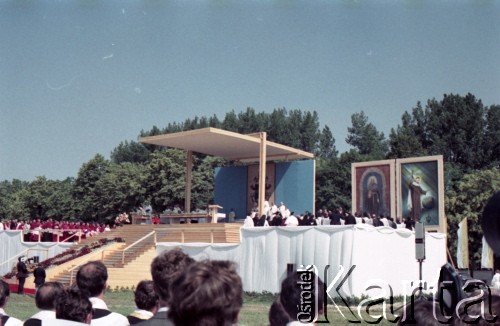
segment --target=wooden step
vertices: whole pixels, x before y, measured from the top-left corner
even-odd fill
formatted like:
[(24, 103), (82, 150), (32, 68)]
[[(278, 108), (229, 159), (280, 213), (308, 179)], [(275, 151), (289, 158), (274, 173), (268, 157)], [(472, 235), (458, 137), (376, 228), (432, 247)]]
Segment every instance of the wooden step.
[[(129, 288), (135, 288), (141, 280), (151, 279), (150, 269), (151, 263), (156, 255), (155, 245), (153, 236), (147, 238), (126, 251), (124, 265), (122, 261), (122, 250), (148, 234), (154, 230), (157, 242), (180, 242), (185, 243), (194, 242), (217, 243), (240, 243), (240, 224), (172, 224), (170, 225), (126, 225), (84, 240), (72, 247), (73, 248), (84, 246), (103, 238), (122, 238), (125, 242), (118, 247), (113, 247), (113, 250), (106, 249), (104, 263), (108, 268), (108, 287), (112, 289)], [(82, 261), (70, 265), (56, 273), (52, 273), (52, 278), (47, 277), (48, 280), (59, 280), (67, 284), (75, 278), (77, 267), (72, 278), (68, 270), (75, 265), (82, 266)], [(95, 257), (91, 260), (101, 259), (99, 257)]]

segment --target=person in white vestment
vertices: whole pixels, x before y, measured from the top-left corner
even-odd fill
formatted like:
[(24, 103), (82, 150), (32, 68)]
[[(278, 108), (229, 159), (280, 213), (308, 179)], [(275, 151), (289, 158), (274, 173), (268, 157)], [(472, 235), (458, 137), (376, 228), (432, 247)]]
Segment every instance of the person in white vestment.
[(62, 295), (57, 299), (56, 306), (56, 319), (50, 320), (43, 320), (41, 325), (76, 325), (90, 325), (93, 317), (93, 313), (92, 304), (86, 294), (82, 291), (76, 288), (68, 288), (62, 292)]
[(56, 319), (56, 305), (57, 301), (62, 295), (64, 288), (62, 284), (58, 282), (45, 282), (38, 287), (35, 297), (35, 301), (36, 305), (39, 310), (38, 312), (25, 321), (24, 326), (40, 325), (41, 321), (47, 320), (48, 322), (52, 321)]
[(299, 224), (299, 222), (297, 218), (294, 214), (294, 212), (291, 212), (289, 216), (286, 218), (285, 223), (286, 226), (298, 226)]

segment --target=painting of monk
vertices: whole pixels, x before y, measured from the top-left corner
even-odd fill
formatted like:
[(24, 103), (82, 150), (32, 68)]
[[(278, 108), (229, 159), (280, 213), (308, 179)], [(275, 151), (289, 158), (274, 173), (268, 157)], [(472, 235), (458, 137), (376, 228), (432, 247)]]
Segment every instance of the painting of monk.
[(440, 232), (446, 232), (446, 219), (444, 211), (444, 181), (443, 158), (440, 154), (435, 156), (419, 157), (401, 159), (397, 160), (397, 171), (398, 215), (405, 219), (410, 219), (414, 222), (422, 222), (427, 230), (434, 230)]
[(404, 218), (409, 217), (415, 222), (421, 222), (430, 225), (439, 225), (439, 210), (438, 195), (437, 166), (436, 162), (421, 162), (404, 164), (401, 167), (402, 191), (402, 210)]

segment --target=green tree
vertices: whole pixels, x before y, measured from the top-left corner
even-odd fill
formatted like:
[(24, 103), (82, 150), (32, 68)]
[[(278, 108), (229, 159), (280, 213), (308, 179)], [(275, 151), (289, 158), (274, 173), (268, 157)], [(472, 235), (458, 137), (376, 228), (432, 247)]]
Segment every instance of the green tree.
[(220, 166), (227, 165), (224, 159), (216, 157), (207, 156), (201, 159), (197, 159), (194, 163), (192, 176), (191, 205), (193, 210), (197, 208), (202, 209), (206, 209), (208, 204), (213, 204), (214, 196), (214, 168)]
[(489, 198), (500, 189), (500, 170), (496, 168), (479, 171), (473, 171), (465, 175), (458, 183), (455, 190), (448, 191), (445, 201), (445, 205), (448, 219), (448, 227), (449, 245), (452, 257), (456, 257), (457, 235), (458, 224), (466, 217), (468, 221), (469, 239), (469, 260), (472, 269), (480, 269), (482, 241), (483, 233), (481, 227), (481, 218), (484, 207)]
[(185, 173), (186, 152), (175, 149), (169, 149), (164, 151), (158, 151), (152, 154), (151, 159), (146, 165), (145, 180), (145, 187), (149, 197), (149, 201), (155, 212), (163, 212), (164, 210), (177, 204), (184, 207)]
[(254, 109), (249, 107), (244, 111), (243, 111), (238, 114), (239, 126), (239, 132), (243, 134), (248, 134), (258, 132), (263, 130), (262, 127), (261, 121), (258, 120)]
[(300, 127), (300, 133), (301, 142), (299, 148), (305, 151), (314, 153), (317, 149), (317, 145), (319, 141), (320, 132), (319, 131), (319, 121), (318, 116), (316, 111), (312, 112), (308, 111), (304, 113), (302, 123)]
[(146, 180), (146, 169), (145, 165), (126, 162), (119, 164), (110, 164), (107, 169), (105, 174), (103, 174), (95, 184), (95, 192), (102, 194), (95, 203), (99, 210), (97, 217), (100, 222), (111, 222), (115, 219), (117, 215), (123, 212), (129, 213), (137, 210), (146, 199), (145, 178)]
[(96, 154), (91, 160), (83, 164), (79, 171), (74, 185), (72, 194), (75, 204), (75, 215), (72, 219), (80, 219), (88, 221), (99, 221), (101, 214), (101, 208), (95, 203), (99, 203), (101, 196), (103, 196), (100, 189), (96, 186), (99, 180), (108, 172), (111, 162), (107, 160), (100, 154)]
[(316, 158), (322, 160), (330, 160), (337, 157), (338, 153), (336, 149), (335, 142), (335, 138), (334, 138), (330, 129), (326, 124), (323, 128), (319, 137), (319, 141), (318, 146), (316, 153)]
[(239, 132), (239, 122), (238, 117), (233, 109), (230, 112), (226, 113), (224, 119), (221, 124), (221, 128), (228, 131)]
[(269, 123), (266, 130), (268, 134), (267, 136), (269, 140), (274, 141), (280, 143), (284, 145), (291, 145), (292, 141), (293, 135), (294, 130), (290, 128), (288, 121), (287, 112), (286, 108), (279, 108), (274, 110), (269, 116)]
[(362, 110), (360, 113), (356, 113), (351, 116), (352, 127), (348, 127), (348, 135), (346, 139), (347, 143), (357, 149), (359, 153), (365, 157), (363, 161), (384, 159), (388, 149), (388, 144), (383, 133), (378, 131), (374, 125), (368, 122), (368, 118)]
[(486, 117), (486, 125), (484, 146), (485, 148), (485, 166), (490, 167), (500, 167), (500, 105), (494, 105), (487, 108)]
[(28, 187), (29, 183), (26, 181), (22, 181), (17, 179), (13, 179), (12, 182), (6, 180), (1, 182), (0, 183), (0, 220), (6, 218), (10, 218), (18, 215), (21, 209), (17, 210), (13, 210), (14, 206), (13, 207), (14, 198), (19, 191)]
[(392, 127), (389, 138), (389, 146), (390, 150), (386, 158), (402, 158), (419, 156), (423, 156), (427, 155), (427, 151), (424, 146), (428, 146), (426, 122), (425, 121), (425, 115), (420, 103), (418, 102), (411, 115), (407, 112), (404, 113), (401, 119), (403, 124), (395, 129)]
[(357, 150), (352, 149), (352, 150), (341, 154), (339, 158), (334, 158), (327, 160), (319, 160), (316, 171), (316, 200), (315, 204), (317, 208), (322, 208), (333, 209), (340, 206), (346, 208), (351, 208), (351, 163), (361, 161), (362, 157)]
[(124, 141), (119, 144), (111, 153), (110, 157), (112, 162), (117, 164), (126, 162), (137, 163), (143, 163), (149, 160), (150, 151), (141, 143), (133, 141)]
[(485, 151), (483, 146), (484, 142), (485, 118), (485, 110), (480, 100), (478, 100), (470, 93), (464, 97), (452, 94), (448, 95), (445, 94), (442, 100), (438, 101), (434, 99), (428, 101), (426, 111), (428, 126), (428, 132), (431, 143), (429, 150), (430, 154), (442, 154), (445, 161), (459, 164), (464, 170), (479, 168), (484, 165), (484, 157)]

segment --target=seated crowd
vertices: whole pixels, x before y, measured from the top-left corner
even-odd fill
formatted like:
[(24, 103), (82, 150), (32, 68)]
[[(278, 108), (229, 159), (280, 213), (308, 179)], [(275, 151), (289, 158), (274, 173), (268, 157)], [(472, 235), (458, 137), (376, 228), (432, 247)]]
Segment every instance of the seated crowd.
[(282, 201), (278, 207), (275, 203), (270, 204), (267, 200), (264, 205), (264, 213), (260, 217), (255, 209), (249, 213), (244, 222), (244, 227), (265, 226), (300, 226), (323, 225), (341, 225), (368, 224), (376, 227), (381, 226), (387, 226), (396, 229), (406, 227), (412, 231), (414, 224), (407, 221), (403, 224), (400, 219), (394, 220), (394, 218), (388, 216), (365, 213), (362, 214), (357, 212), (353, 215), (349, 210), (344, 211), (341, 206), (334, 211), (326, 209), (321, 209), (317, 212), (316, 216), (312, 213), (307, 211), (303, 214), (298, 215), (291, 211)]
[(22, 230), (23, 234), (23, 238), (25, 242), (50, 242), (73, 241), (77, 241), (80, 237), (84, 239), (110, 230), (110, 226), (93, 222), (67, 221), (64, 220), (60, 221), (50, 218), (43, 221), (39, 219), (28, 220), (24, 221), (15, 219), (11, 220), (0, 221), (0, 230)]

